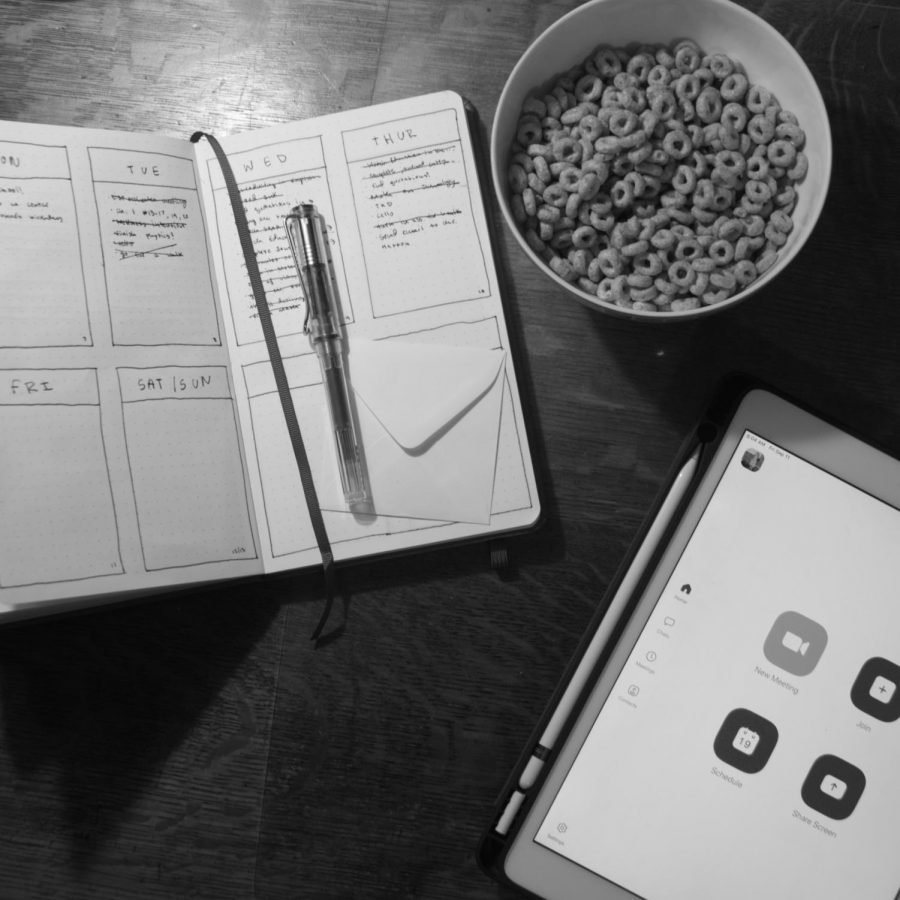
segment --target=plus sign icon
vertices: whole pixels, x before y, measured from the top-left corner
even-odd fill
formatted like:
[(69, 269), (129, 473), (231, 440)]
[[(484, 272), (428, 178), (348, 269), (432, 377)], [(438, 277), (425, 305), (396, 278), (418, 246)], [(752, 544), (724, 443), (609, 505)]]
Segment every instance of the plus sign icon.
[(855, 706), (869, 715), (884, 722), (895, 722), (900, 716), (900, 666), (886, 659), (879, 657), (872, 657), (862, 667), (851, 689), (851, 699)]

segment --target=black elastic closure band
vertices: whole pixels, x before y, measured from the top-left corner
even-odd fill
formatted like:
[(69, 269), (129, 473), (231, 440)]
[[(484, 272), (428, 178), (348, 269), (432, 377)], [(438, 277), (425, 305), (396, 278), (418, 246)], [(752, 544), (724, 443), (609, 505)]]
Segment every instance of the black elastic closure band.
[(205, 136), (220, 163), (228, 193), (276, 384), (300, 476), (304, 494), (314, 533), (322, 559), (326, 592), (326, 602), (319, 621), (311, 637), (314, 642), (318, 640), (330, 615), (336, 590), (334, 559), (317, 496), (307, 455), (300, 430), (262, 281), (242, 199), (229, 162), (217, 139), (211, 134), (199, 131), (191, 135), (190, 142), (196, 143)]

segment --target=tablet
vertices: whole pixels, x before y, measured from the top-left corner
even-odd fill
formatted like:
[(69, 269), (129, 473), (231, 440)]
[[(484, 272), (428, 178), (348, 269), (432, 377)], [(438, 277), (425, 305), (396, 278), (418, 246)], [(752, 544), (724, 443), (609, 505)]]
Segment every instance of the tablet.
[[(541, 776), (517, 792), (526, 797), (514, 826), (507, 827), (499, 865), (504, 878), (534, 895), (555, 900), (698, 900), (704, 898), (739, 900), (893, 900), (900, 895), (900, 468), (898, 461), (766, 389), (746, 391), (696, 479), (636, 595), (628, 600), (576, 712), (552, 752), (532, 754)], [(603, 621), (618, 615), (616, 598)]]

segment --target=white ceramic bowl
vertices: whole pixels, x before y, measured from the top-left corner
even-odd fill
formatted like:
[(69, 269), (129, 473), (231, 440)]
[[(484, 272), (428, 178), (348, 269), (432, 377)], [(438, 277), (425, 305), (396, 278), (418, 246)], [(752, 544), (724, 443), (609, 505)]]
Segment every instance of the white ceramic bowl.
[[(761, 18), (728, 0), (591, 0), (560, 18), (531, 44), (512, 71), (501, 94), (492, 127), (490, 151), (493, 181), (503, 216), (524, 251), (539, 269), (582, 303), (611, 313), (644, 320), (665, 321), (689, 319), (733, 306), (771, 282), (787, 266), (807, 240), (824, 205), (830, 178), (832, 159), (831, 134), (827, 114), (819, 89), (803, 60), (783, 36)], [(793, 228), (774, 265), (744, 289), (719, 303), (683, 312), (646, 312), (615, 306), (561, 278), (531, 249), (513, 216), (508, 185), (509, 160), (523, 103), (530, 94), (544, 95), (562, 73), (583, 62), (600, 44), (623, 48), (633, 43), (670, 45), (683, 38), (693, 39), (705, 54), (724, 53), (740, 64), (750, 81), (770, 89), (783, 108), (794, 113), (806, 135), (807, 173), (797, 188), (799, 200), (792, 214)]]

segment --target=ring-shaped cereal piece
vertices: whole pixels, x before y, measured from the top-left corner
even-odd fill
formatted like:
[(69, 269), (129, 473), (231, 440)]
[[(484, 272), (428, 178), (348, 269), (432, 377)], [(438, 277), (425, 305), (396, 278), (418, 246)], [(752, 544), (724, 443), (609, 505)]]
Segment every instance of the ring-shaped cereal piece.
[(656, 64), (651, 68), (647, 74), (647, 81), (648, 85), (657, 86), (664, 86), (670, 83), (672, 75), (669, 68), (660, 64)]
[(746, 287), (756, 279), (757, 275), (756, 267), (753, 262), (747, 259), (744, 259), (737, 262), (733, 268), (733, 272), (737, 285), (741, 287)]
[(788, 234), (793, 228), (793, 222), (790, 216), (782, 210), (777, 209), (772, 212), (769, 220), (771, 225), (778, 230)]
[(538, 207), (537, 198), (534, 191), (528, 186), (522, 193), (523, 206), (528, 217), (536, 217)]
[(619, 275), (612, 278), (611, 292), (614, 302), (619, 303), (628, 300), (628, 287), (625, 275)]
[(715, 271), (716, 267), (716, 263), (708, 256), (698, 256), (690, 262), (692, 266), (698, 274), (709, 275)]
[(649, 250), (649, 242), (645, 240), (637, 240), (633, 242), (625, 245), (621, 249), (622, 256), (629, 258), (634, 258), (646, 254)]
[(586, 74), (579, 79), (576, 83), (574, 92), (577, 100), (581, 102), (587, 101), (592, 102), (598, 102), (602, 96), (603, 86), (602, 78), (595, 74)]
[(764, 233), (767, 242), (775, 247), (782, 247), (786, 242), (788, 237), (786, 233), (781, 231), (770, 222), (766, 226)]
[(566, 252), (572, 247), (572, 228), (564, 228), (556, 231), (550, 242), (550, 246), (559, 252), (561, 251)]
[(696, 271), (687, 260), (677, 260), (670, 265), (667, 271), (668, 279), (671, 283), (681, 288), (689, 288), (696, 278), (698, 273)]
[(509, 187), (516, 193), (521, 194), (524, 189), (528, 186), (528, 177), (524, 168), (518, 164), (514, 164), (509, 167), (507, 175)]
[(596, 295), (602, 302), (613, 304), (614, 300), (612, 294), (612, 278), (609, 277), (601, 279), (597, 286)]
[(746, 131), (754, 143), (761, 144), (768, 144), (774, 136), (775, 128), (772, 122), (763, 114), (755, 114), (748, 122)]
[(723, 99), (727, 102), (738, 102), (742, 101), (747, 93), (749, 86), (748, 80), (744, 74), (739, 72), (733, 72), (724, 79), (720, 87), (720, 92)]
[(637, 113), (642, 112), (647, 106), (647, 101), (643, 91), (638, 87), (627, 87), (619, 91), (619, 104), (621, 108)]
[(555, 159), (560, 162), (577, 163), (581, 160), (583, 151), (581, 144), (577, 141), (570, 137), (565, 137), (554, 140), (551, 146), (552, 152)]
[(683, 101), (687, 100), (692, 101), (698, 97), (701, 91), (701, 84), (697, 75), (692, 72), (681, 75), (675, 82), (674, 87), (675, 93), (679, 100)]
[(591, 210), (588, 218), (589, 224), (599, 232), (607, 234), (611, 231), (615, 224), (615, 217), (611, 214), (601, 215)]
[(650, 53), (640, 52), (632, 56), (629, 60), (626, 66), (626, 72), (636, 78), (639, 84), (643, 84), (647, 83), (649, 71), (655, 66), (655, 59)]
[(675, 259), (679, 261), (686, 261), (690, 262), (703, 255), (703, 250), (698, 241), (694, 238), (682, 238), (675, 247), (674, 253)]
[(720, 120), (724, 127), (731, 127), (738, 132), (743, 132), (749, 119), (749, 115), (745, 107), (739, 103), (733, 101), (723, 104)]
[(658, 277), (654, 281), (654, 285), (660, 293), (664, 295), (668, 298), (675, 296), (680, 290), (679, 286), (674, 284), (666, 278)]
[(575, 242), (575, 233), (573, 233), (573, 245), (576, 249), (570, 251), (567, 258), (575, 271), (579, 276), (587, 276), (588, 266), (592, 258), (591, 254), (587, 248), (579, 248)]
[(569, 193), (575, 192), (577, 189), (582, 176), (581, 170), (574, 166), (565, 169), (559, 173), (558, 180), (559, 185)]
[(745, 104), (751, 113), (760, 114), (764, 113), (773, 104), (773, 94), (765, 87), (758, 84), (753, 84), (748, 88), (745, 100)]
[(667, 250), (675, 246), (677, 240), (675, 235), (671, 229), (667, 228), (658, 228), (650, 238), (650, 242), (653, 247), (659, 250)]
[(740, 175), (745, 172), (747, 165), (747, 161), (743, 155), (736, 151), (724, 149), (715, 154), (715, 166)]
[(728, 55), (721, 53), (714, 53), (709, 57), (708, 66), (716, 80), (722, 81), (735, 71), (735, 65), (733, 60)]
[(610, 79), (620, 72), (622, 68), (621, 60), (613, 47), (604, 46), (597, 49), (594, 53), (592, 58), (594, 63), (601, 78), (606, 79)]
[(768, 160), (762, 156), (750, 156), (746, 161), (746, 174), (749, 179), (754, 180), (763, 180), (767, 178), (769, 170)]
[(791, 142), (785, 139), (777, 139), (768, 144), (767, 155), (768, 161), (775, 166), (787, 169), (793, 166), (796, 160), (797, 154), (797, 150)]
[(582, 118), (590, 112), (590, 107), (586, 104), (579, 103), (571, 107), (564, 112), (560, 118), (561, 124), (567, 126), (574, 126), (578, 124)]
[(601, 271), (608, 277), (614, 277), (623, 273), (624, 269), (624, 261), (618, 250), (612, 247), (606, 247), (598, 253), (596, 258)]
[(576, 250), (587, 250), (595, 246), (598, 239), (598, 235), (594, 228), (589, 225), (582, 225), (574, 230), (572, 234), (572, 242)]
[(725, 266), (731, 263), (734, 258), (734, 244), (727, 240), (721, 238), (714, 241), (707, 250), (708, 256), (719, 266)]
[(695, 280), (689, 288), (689, 291), (696, 296), (699, 297), (708, 290), (709, 282), (709, 273), (700, 271), (698, 271)]
[(642, 196), (646, 187), (646, 183), (643, 175), (636, 171), (630, 171), (624, 175), (622, 180), (631, 186), (633, 195), (636, 198)]
[(720, 289), (716, 290), (708, 290), (701, 295), (701, 301), (702, 305), (709, 306), (722, 302), (730, 296), (731, 292), (725, 289)]
[(774, 200), (776, 207), (789, 211), (796, 202), (797, 192), (792, 186), (789, 185), (783, 190), (776, 194)]
[(698, 180), (692, 196), (693, 205), (701, 209), (711, 209), (714, 201), (716, 188), (710, 178), (703, 178)]
[(664, 90), (653, 95), (650, 99), (649, 108), (663, 121), (669, 121), (675, 116), (678, 108), (677, 100), (673, 92), (668, 90)]
[(710, 274), (710, 284), (717, 288), (732, 291), (737, 287), (737, 281), (734, 272), (726, 268)]
[(603, 133), (603, 127), (598, 117), (592, 113), (588, 113), (579, 121), (579, 126), (582, 136), (592, 143), (600, 137)]
[(624, 69), (621, 72), (616, 74), (613, 79), (613, 86), (619, 90), (624, 90), (636, 87), (638, 88), (639, 82), (636, 76)]
[(796, 161), (793, 167), (787, 171), (787, 175), (790, 180), (797, 182), (802, 181), (806, 176), (808, 169), (808, 159), (805, 153), (801, 151), (797, 154)]
[(788, 140), (794, 145), (797, 150), (801, 150), (805, 143), (805, 133), (796, 122), (784, 121), (776, 125), (775, 134), (776, 138), (781, 139)]
[(723, 212), (731, 207), (734, 201), (734, 193), (728, 186), (719, 184), (715, 186), (710, 208), (717, 212)]
[(603, 278), (603, 274), (596, 256), (594, 256), (590, 261), (588, 265), (587, 276), (596, 285)]
[(610, 188), (610, 196), (615, 208), (623, 209), (633, 204), (634, 198), (634, 192), (631, 184), (623, 180), (619, 180)]
[(723, 108), (720, 92), (711, 86), (706, 86), (700, 93), (695, 102), (695, 109), (700, 120), (706, 123), (716, 123), (720, 120)]
[(593, 200), (599, 193), (602, 186), (602, 182), (597, 174), (589, 171), (583, 172), (576, 186), (576, 192), (582, 201), (588, 202)]
[(755, 262), (756, 271), (758, 275), (761, 275), (774, 265), (777, 260), (777, 251), (773, 250), (769, 250), (761, 255)]
[(767, 180), (754, 179), (747, 182), (744, 191), (744, 195), (751, 204), (764, 204), (772, 199), (772, 191)]
[(533, 157), (534, 171), (535, 173), (545, 184), (550, 182), (551, 176), (549, 166), (546, 160), (543, 156)]
[(670, 157), (677, 160), (685, 159), (693, 150), (693, 144), (685, 131), (678, 129), (668, 131), (663, 140), (663, 148)]
[(538, 210), (536, 215), (539, 221), (553, 225), (560, 221), (561, 215), (560, 208), (548, 205), (545, 202)]
[(676, 68), (684, 73), (692, 73), (700, 67), (701, 59), (701, 55), (696, 44), (690, 41), (682, 41), (675, 49), (674, 55)]
[(624, 109), (618, 109), (613, 112), (609, 119), (609, 129), (612, 134), (617, 137), (624, 137), (633, 133), (638, 126), (640, 121), (638, 117), (633, 111)]
[(542, 136), (543, 130), (540, 120), (535, 115), (525, 115), (520, 119), (517, 127), (516, 138), (521, 145), (526, 146), (539, 142)]
[(745, 223), (736, 218), (728, 218), (718, 228), (716, 232), (717, 238), (732, 244), (745, 233)]
[(558, 256), (552, 256), (548, 264), (552, 271), (564, 280), (572, 283), (577, 278), (577, 274), (568, 259)]
[(672, 186), (675, 190), (684, 195), (690, 195), (694, 192), (697, 182), (697, 175), (691, 167), (685, 164), (681, 164), (677, 168), (671, 179)]
[(549, 185), (545, 191), (542, 198), (545, 203), (551, 207), (564, 208), (568, 199), (569, 194), (562, 186), (557, 183)]
[(632, 260), (632, 269), (638, 274), (655, 277), (661, 274), (663, 270), (663, 264), (658, 253), (652, 252), (645, 252), (635, 256)]

